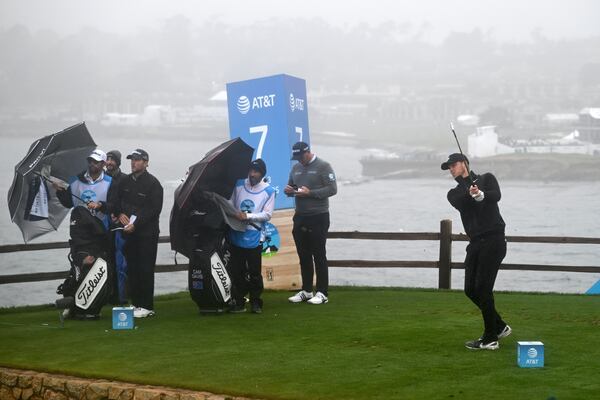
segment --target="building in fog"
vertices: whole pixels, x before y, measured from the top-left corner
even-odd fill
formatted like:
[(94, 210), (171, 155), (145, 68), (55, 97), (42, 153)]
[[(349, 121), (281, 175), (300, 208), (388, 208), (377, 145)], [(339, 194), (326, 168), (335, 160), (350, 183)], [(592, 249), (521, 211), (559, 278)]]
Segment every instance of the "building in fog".
[(476, 132), (468, 136), (468, 155), (472, 158), (479, 158), (488, 157), (501, 154), (515, 153), (515, 149), (511, 147), (499, 142), (498, 135), (495, 130), (495, 126), (483, 126), (476, 128)]
[(594, 143), (600, 143), (600, 108), (585, 108), (580, 111), (579, 116), (579, 124), (577, 128), (580, 134), (580, 139), (586, 141)]
[(474, 158), (481, 158), (504, 154), (516, 153), (525, 154), (563, 154), (600, 155), (600, 144), (596, 144), (586, 141), (581, 140), (581, 136), (578, 131), (574, 131), (567, 135), (558, 138), (528, 139), (514, 139), (506, 140), (501, 142), (498, 135), (495, 131), (495, 126), (485, 126), (477, 128), (474, 134), (469, 135), (468, 140), (468, 156)]
[(205, 103), (186, 107), (166, 105), (146, 105), (140, 113), (126, 113), (110, 112), (104, 113), (100, 121), (101, 125), (109, 127), (150, 127), (158, 128), (162, 127), (191, 128), (199, 126), (204, 126), (211, 123), (225, 122), (227, 119), (227, 112), (226, 101), (212, 97), (210, 101)]

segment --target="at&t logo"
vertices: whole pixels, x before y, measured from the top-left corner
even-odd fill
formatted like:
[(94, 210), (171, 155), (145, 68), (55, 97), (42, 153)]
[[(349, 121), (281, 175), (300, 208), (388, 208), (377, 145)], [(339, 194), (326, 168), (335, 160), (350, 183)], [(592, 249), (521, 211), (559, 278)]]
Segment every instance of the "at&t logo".
[(532, 347), (528, 349), (527, 354), (529, 358), (536, 358), (538, 355), (538, 353), (536, 349)]
[(302, 111), (304, 110), (304, 99), (299, 98), (295, 98), (294, 94), (290, 93), (289, 99), (289, 103), (291, 111), (294, 112), (295, 110)]
[(237, 107), (240, 113), (243, 114), (247, 114), (250, 108), (250, 102), (247, 96), (240, 96), (237, 101)]

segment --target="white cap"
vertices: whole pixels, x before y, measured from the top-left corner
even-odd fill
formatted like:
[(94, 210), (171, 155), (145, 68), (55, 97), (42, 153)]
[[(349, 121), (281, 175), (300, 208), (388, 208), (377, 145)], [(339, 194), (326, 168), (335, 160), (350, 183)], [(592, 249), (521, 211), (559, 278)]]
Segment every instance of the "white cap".
[(96, 161), (101, 162), (106, 162), (107, 158), (107, 156), (105, 152), (99, 149), (95, 149), (88, 157), (93, 159)]

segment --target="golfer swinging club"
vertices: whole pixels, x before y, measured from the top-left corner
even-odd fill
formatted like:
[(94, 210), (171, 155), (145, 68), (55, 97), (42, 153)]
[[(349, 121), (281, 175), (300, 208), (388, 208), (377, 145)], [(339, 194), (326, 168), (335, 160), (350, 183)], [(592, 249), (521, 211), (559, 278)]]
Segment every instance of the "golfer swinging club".
[(448, 192), (447, 196), (449, 203), (460, 212), (462, 222), (466, 233), (469, 238), (469, 243), (466, 250), (464, 292), (481, 311), (484, 323), (484, 334), (479, 338), (465, 343), (466, 348), (477, 350), (481, 349), (494, 350), (499, 348), (498, 340), (511, 334), (511, 328), (501, 317), (496, 310), (494, 301), (493, 290), (499, 267), (506, 254), (505, 224), (499, 212), (498, 203), (501, 197), (499, 185), (494, 175), (490, 173), (478, 175), (469, 170), (469, 160), (461, 153), (450, 154), (447, 161), (441, 164), (441, 170), (449, 170), (452, 176), (457, 181), (457, 186)]

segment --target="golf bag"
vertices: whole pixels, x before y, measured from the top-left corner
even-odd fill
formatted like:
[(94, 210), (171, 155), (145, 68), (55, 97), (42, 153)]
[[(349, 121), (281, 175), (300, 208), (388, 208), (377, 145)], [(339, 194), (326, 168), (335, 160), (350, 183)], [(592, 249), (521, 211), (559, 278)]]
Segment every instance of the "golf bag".
[(56, 301), (57, 308), (69, 309), (68, 316), (75, 318), (97, 318), (101, 309), (106, 303), (110, 294), (110, 282), (109, 275), (111, 271), (107, 261), (112, 258), (108, 257), (109, 241), (109, 235), (101, 221), (90, 213), (86, 207), (78, 206), (73, 209), (70, 219), (70, 251), (68, 258), (71, 266), (68, 277), (57, 287), (57, 293), (64, 296)]
[(188, 212), (185, 229), (186, 235), (186, 244), (189, 256), (188, 283), (191, 296), (198, 306), (201, 313), (222, 313), (227, 309), (232, 299), (232, 282), (228, 269), (230, 254), (225, 237), (228, 228), (223, 219), (220, 208), (213, 202), (207, 199), (195, 198), (192, 209)]

